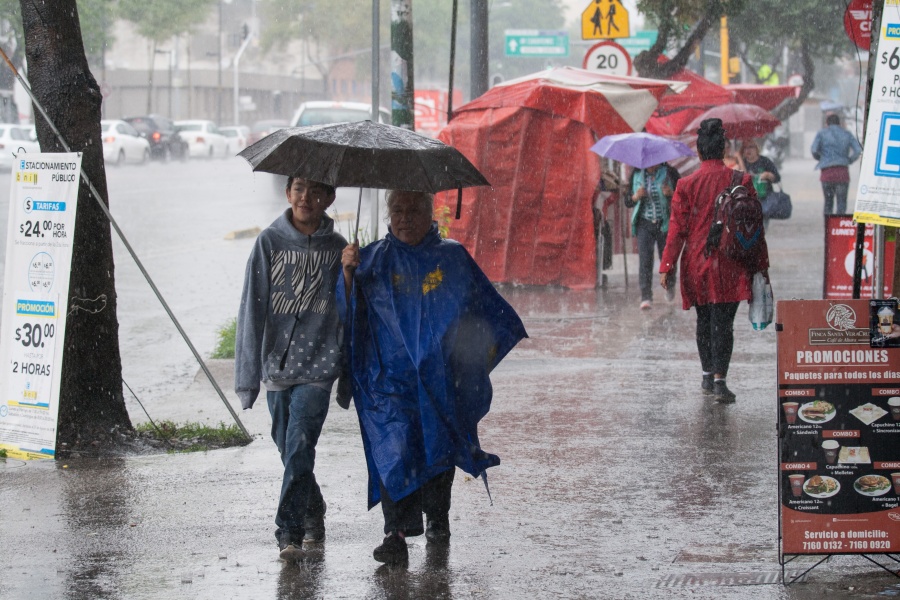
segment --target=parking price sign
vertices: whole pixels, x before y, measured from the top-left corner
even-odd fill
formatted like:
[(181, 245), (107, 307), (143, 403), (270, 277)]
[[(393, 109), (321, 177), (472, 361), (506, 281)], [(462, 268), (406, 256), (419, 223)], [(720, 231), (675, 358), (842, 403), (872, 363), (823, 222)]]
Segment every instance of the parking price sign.
[(866, 140), (863, 155), (854, 217), (855, 221), (900, 227), (900, 15), (900, 0), (884, 0), (884, 6), (872, 92), (867, 121)]
[(12, 174), (0, 337), (0, 429), (0, 448), (15, 458), (54, 458), (59, 392), (68, 299), (70, 272), (82, 155), (75, 153), (37, 153), (16, 159)]

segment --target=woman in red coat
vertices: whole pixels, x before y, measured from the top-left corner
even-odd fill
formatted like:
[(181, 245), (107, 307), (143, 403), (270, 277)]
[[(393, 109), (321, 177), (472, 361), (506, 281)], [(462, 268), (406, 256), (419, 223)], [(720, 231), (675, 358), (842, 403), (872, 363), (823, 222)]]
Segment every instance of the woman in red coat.
[[(670, 272), (674, 271), (677, 259), (681, 256), (680, 281), (684, 310), (694, 306), (697, 312), (696, 336), (702, 371), (702, 391), (722, 403), (733, 403), (736, 397), (725, 384), (733, 347), (733, 322), (740, 302), (751, 298), (751, 283), (754, 272), (768, 272), (768, 254), (764, 239), (758, 264), (751, 270), (716, 251), (708, 258), (704, 250), (714, 211), (714, 201), (720, 192), (731, 184), (733, 170), (725, 166), (723, 159), (726, 143), (725, 130), (720, 119), (708, 119), (702, 122), (698, 134), (697, 147), (702, 163), (696, 172), (679, 180), (672, 201), (668, 234), (660, 268), (662, 288), (668, 289)], [(755, 192), (750, 175), (743, 174), (742, 183), (754, 198)]]

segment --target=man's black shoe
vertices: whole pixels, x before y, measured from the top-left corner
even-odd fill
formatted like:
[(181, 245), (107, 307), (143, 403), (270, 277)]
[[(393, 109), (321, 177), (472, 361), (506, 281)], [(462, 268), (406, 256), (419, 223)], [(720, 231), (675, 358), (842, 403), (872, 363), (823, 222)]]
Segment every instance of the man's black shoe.
[(736, 402), (736, 397), (734, 393), (727, 388), (725, 380), (715, 380), (713, 386), (713, 391), (716, 401), (723, 404), (730, 404)]
[(702, 393), (705, 395), (714, 395), (714, 389), (713, 374), (705, 374), (702, 376), (701, 387)]
[(433, 519), (428, 518), (425, 534), (427, 542), (438, 544), (449, 544), (450, 534), (449, 518), (447, 514), (443, 516)]
[(375, 548), (373, 552), (373, 556), (376, 561), (389, 564), (400, 564), (408, 561), (408, 549), (404, 538), (397, 532), (392, 532), (384, 538), (382, 544)]

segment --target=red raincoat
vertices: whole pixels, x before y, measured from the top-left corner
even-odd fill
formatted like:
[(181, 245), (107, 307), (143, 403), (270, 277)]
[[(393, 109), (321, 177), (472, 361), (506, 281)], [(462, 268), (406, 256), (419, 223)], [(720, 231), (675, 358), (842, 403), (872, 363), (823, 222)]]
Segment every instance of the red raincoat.
[[(669, 273), (681, 254), (680, 279), (683, 307), (687, 311), (691, 306), (715, 303), (738, 302), (751, 299), (751, 281), (753, 273), (767, 270), (769, 266), (767, 248), (764, 238), (759, 262), (754, 269), (749, 270), (720, 253), (714, 252), (708, 259), (703, 252), (713, 216), (715, 198), (731, 182), (732, 170), (724, 165), (722, 159), (704, 160), (697, 171), (679, 180), (671, 204), (671, 213), (666, 245), (661, 261), (660, 273)], [(750, 175), (745, 173), (741, 181), (752, 197), (757, 197)]]

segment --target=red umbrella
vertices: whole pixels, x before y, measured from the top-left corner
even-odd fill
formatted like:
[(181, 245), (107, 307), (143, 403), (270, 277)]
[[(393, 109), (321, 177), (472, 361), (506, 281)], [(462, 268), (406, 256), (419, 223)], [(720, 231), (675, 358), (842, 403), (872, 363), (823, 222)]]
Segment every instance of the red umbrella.
[(711, 118), (718, 118), (722, 120), (728, 138), (734, 140), (760, 137), (773, 131), (781, 122), (770, 113), (759, 106), (749, 104), (727, 104), (711, 108), (693, 120), (685, 129), (685, 133), (695, 133), (699, 128), (702, 121)]

